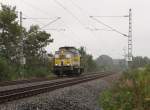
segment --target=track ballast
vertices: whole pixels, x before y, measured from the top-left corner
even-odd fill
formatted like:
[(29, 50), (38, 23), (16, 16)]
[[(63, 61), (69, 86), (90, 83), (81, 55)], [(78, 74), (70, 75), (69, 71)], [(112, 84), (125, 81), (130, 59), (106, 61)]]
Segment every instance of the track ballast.
[(35, 85), (27, 87), (21, 88), (12, 89), (3, 91), (0, 91), (0, 104), (10, 101), (17, 100), (23, 98), (29, 97), (43, 93), (52, 91), (58, 89), (70, 86), (81, 83), (97, 79), (104, 77), (105, 77), (112, 74), (113, 73), (100, 73), (98, 74), (91, 74), (85, 75), (78, 77), (68, 79), (61, 81), (51, 82), (44, 84)]

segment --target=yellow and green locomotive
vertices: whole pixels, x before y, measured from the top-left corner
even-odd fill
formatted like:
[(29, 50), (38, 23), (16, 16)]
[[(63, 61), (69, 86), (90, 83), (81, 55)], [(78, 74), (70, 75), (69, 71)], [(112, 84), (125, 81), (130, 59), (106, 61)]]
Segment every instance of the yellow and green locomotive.
[(65, 75), (69, 76), (76, 75), (80, 75), (83, 71), (83, 69), (80, 64), (81, 60), (81, 56), (78, 50), (74, 47), (60, 47), (58, 51), (55, 52), (54, 59), (54, 66), (53, 71), (55, 75), (60, 76)]

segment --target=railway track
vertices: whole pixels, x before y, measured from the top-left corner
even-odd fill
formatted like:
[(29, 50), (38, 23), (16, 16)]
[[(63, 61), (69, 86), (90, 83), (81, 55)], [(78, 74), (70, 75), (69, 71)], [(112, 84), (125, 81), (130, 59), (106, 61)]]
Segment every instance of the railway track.
[[(47, 78), (38, 78), (28, 79), (20, 80), (8, 81), (4, 81), (0, 82), (0, 87), (8, 86), (17, 85), (30, 83), (34, 83), (38, 82), (47, 81), (53, 80), (60, 79), (60, 78), (53, 76), (51, 79)], [(85, 75), (91, 74), (92, 73), (89, 73)], [(84, 75), (83, 73), (82, 75)], [(62, 78), (62, 77), (61, 76), (61, 78)]]
[(40, 78), (28, 79), (20, 80), (10, 81), (6, 81), (0, 82), (0, 87), (7, 86), (16, 85), (20, 84), (31, 83), (43, 81), (54, 80), (59, 78), (53, 77), (52, 79), (46, 78)]
[(35, 85), (27, 87), (21, 88), (12, 89), (4, 91), (0, 91), (0, 104), (10, 101), (11, 101), (23, 98), (29, 97), (43, 93), (52, 91), (58, 89), (70, 86), (81, 83), (93, 80), (104, 77), (112, 74), (108, 73), (110, 74), (106, 73), (108, 74), (104, 73), (100, 73), (102, 74), (85, 75), (79, 77), (68, 79), (61, 81), (51, 82), (44, 84)]

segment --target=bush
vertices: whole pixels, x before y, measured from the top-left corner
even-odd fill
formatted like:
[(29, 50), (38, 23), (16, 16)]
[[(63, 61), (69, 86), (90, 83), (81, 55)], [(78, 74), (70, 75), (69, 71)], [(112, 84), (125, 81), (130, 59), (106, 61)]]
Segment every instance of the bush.
[(10, 78), (10, 68), (6, 59), (2, 58), (0, 58), (0, 81), (5, 80), (11, 79)]
[[(0, 57), (0, 81), (10, 80), (14, 80), (30, 78), (43, 77), (49, 76), (51, 73), (51, 69), (47, 66), (35, 66), (29, 67), (23, 66), (25, 67), (21, 68), (20, 65), (11, 64), (9, 61), (4, 58)], [(22, 75), (21, 73), (22, 71)]]
[(48, 67), (50, 66), (44, 65), (36, 65), (30, 66), (24, 65), (24, 67), (21, 67), (20, 64), (15, 64), (12, 62), (11, 62), (5, 58), (1, 57), (0, 58), (0, 81), (13, 80), (24, 79), (31, 78), (42, 77), (46, 77), (51, 75), (51, 68), (49, 68), (53, 66)]
[(25, 74), (24, 72), (24, 76), (25, 78), (34, 77), (45, 77), (49, 75), (50, 73), (51, 75), (51, 70), (50, 72), (49, 68), (45, 67), (35, 67), (33, 68), (34, 67), (26, 69)]
[(150, 66), (147, 67), (143, 69), (138, 70), (134, 70), (129, 72), (124, 73), (124, 74), (121, 79), (115, 86), (110, 89), (103, 92), (100, 96), (100, 104), (104, 110), (149, 110), (150, 104)]

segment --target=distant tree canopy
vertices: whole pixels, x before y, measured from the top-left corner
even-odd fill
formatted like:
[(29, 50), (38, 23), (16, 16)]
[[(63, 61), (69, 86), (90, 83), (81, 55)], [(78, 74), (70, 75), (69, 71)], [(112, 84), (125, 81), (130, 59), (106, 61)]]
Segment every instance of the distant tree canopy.
[[(96, 60), (96, 63), (99, 69), (103, 71), (107, 70), (120, 71), (125, 71), (127, 68), (127, 61), (126, 61), (123, 59), (113, 59), (107, 55), (103, 55), (99, 56)], [(136, 56), (137, 57), (133, 57), (133, 61), (131, 63), (131, 69), (135, 69), (145, 67), (146, 65), (150, 65), (150, 59), (148, 57)]]
[(96, 60), (96, 62), (98, 70), (103, 71), (113, 71), (116, 72), (114, 71), (119, 72), (127, 70), (127, 61), (126, 61), (123, 59), (114, 59), (107, 55), (103, 55), (99, 56)]
[(114, 66), (113, 63), (113, 59), (107, 55), (103, 55), (99, 56), (96, 60), (96, 63), (100, 70), (104, 71), (108, 70), (112, 70), (113, 66)]
[(150, 59), (148, 57), (136, 56), (137, 57), (133, 57), (132, 66), (132, 68), (138, 68), (143, 67), (150, 64)]

